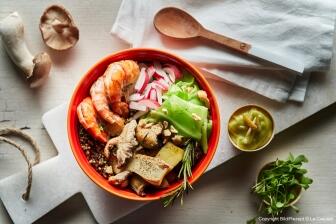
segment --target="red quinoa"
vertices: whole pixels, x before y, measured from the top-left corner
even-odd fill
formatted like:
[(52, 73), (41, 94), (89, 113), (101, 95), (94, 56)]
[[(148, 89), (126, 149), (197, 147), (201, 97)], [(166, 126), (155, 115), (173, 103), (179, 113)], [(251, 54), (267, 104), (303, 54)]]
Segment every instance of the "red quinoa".
[(102, 152), (105, 146), (105, 144), (98, 141), (92, 138), (82, 126), (80, 124), (79, 128), (79, 132), (80, 144), (85, 154), (88, 161), (92, 167), (106, 179), (108, 179), (108, 177), (113, 175), (112, 169), (110, 161), (106, 159)]

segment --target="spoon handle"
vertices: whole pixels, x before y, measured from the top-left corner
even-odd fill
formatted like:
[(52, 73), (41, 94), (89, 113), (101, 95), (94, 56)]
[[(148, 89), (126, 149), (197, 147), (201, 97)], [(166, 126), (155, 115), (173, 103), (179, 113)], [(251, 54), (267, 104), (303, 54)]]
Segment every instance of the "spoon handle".
[(234, 50), (237, 50), (243, 53), (246, 53), (246, 55), (251, 47), (251, 45), (225, 36), (205, 29), (202, 29), (199, 35), (207, 39), (214, 41), (223, 45)]
[(216, 33), (205, 29), (202, 29), (198, 35), (202, 37), (214, 41), (227, 47), (231, 49), (236, 50), (242, 53), (247, 54), (272, 63), (279, 66), (290, 70), (300, 74), (304, 72), (304, 64), (296, 60), (291, 57), (285, 57), (275, 53), (265, 50), (262, 48), (254, 46), (250, 44), (233, 39)]

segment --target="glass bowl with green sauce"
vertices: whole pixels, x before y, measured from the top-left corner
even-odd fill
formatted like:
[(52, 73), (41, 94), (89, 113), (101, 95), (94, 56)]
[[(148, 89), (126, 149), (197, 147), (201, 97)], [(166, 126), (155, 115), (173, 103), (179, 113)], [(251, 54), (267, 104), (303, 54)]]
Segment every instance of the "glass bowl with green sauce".
[(266, 147), (270, 143), (274, 136), (274, 121), (270, 113), (265, 109), (259, 106), (255, 105), (247, 105), (237, 109), (230, 117), (228, 123), (228, 135), (231, 142), (236, 148), (242, 151), (251, 152), (260, 150)]

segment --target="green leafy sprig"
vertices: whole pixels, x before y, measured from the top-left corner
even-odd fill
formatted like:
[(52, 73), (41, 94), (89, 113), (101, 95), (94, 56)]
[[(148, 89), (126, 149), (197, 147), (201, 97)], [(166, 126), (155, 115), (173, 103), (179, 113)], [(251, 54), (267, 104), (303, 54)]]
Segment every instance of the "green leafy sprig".
[(173, 193), (163, 199), (163, 203), (164, 207), (166, 207), (173, 204), (176, 199), (179, 198), (181, 199), (181, 205), (183, 205), (183, 198), (185, 194), (187, 194), (190, 189), (193, 189), (188, 179), (188, 178), (192, 176), (192, 167), (194, 163), (195, 158), (195, 154), (194, 152), (195, 146), (193, 141), (189, 140), (186, 142), (186, 146), (182, 160), (182, 163), (178, 176), (179, 179), (182, 178), (182, 182), (181, 186), (176, 189)]
[(302, 164), (308, 162), (308, 160), (304, 155), (300, 155), (295, 158), (291, 153), (286, 161), (280, 160), (278, 159), (264, 168), (259, 175), (257, 183), (252, 187), (252, 191), (261, 199), (260, 213), (275, 216), (280, 215), (284, 210), (290, 207), (297, 211), (299, 209), (290, 203), (298, 196), (301, 189), (308, 189), (313, 180), (305, 175), (308, 170), (301, 168)]

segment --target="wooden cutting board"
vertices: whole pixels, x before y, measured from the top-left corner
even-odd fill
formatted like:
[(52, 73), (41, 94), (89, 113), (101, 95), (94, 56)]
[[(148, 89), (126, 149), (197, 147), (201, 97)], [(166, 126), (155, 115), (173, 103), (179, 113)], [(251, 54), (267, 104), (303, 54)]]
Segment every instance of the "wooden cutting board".
[[(81, 170), (75, 161), (70, 149), (67, 138), (66, 129), (66, 118), (67, 106), (64, 104), (49, 111), (43, 116), (42, 121), (54, 144), (58, 151), (57, 156), (41, 163), (33, 168), (34, 178), (30, 200), (26, 202), (21, 199), (21, 194), (25, 187), (26, 181), (26, 172), (16, 174), (0, 180), (0, 197), (13, 221), (16, 223), (29, 223), (33, 222), (53, 209), (76, 193), (82, 193), (96, 220), (100, 223), (110, 223), (115, 221), (123, 216), (128, 214), (145, 204), (124, 200), (108, 194), (95, 185)], [(325, 76), (317, 76), (312, 79), (305, 103), (301, 104), (282, 104), (271, 101), (236, 87), (228, 85), (222, 82), (210, 80), (210, 84), (212, 85), (216, 92), (220, 107), (221, 119), (221, 133), (220, 142), (214, 158), (207, 171), (208, 171), (223, 163), (238, 154), (239, 152), (232, 147), (228, 141), (226, 127), (228, 118), (235, 108), (245, 104), (252, 103), (261, 105), (269, 109), (275, 117), (276, 134), (333, 103), (336, 102), (336, 91), (333, 90), (336, 83), (336, 76), (330, 74)]]

